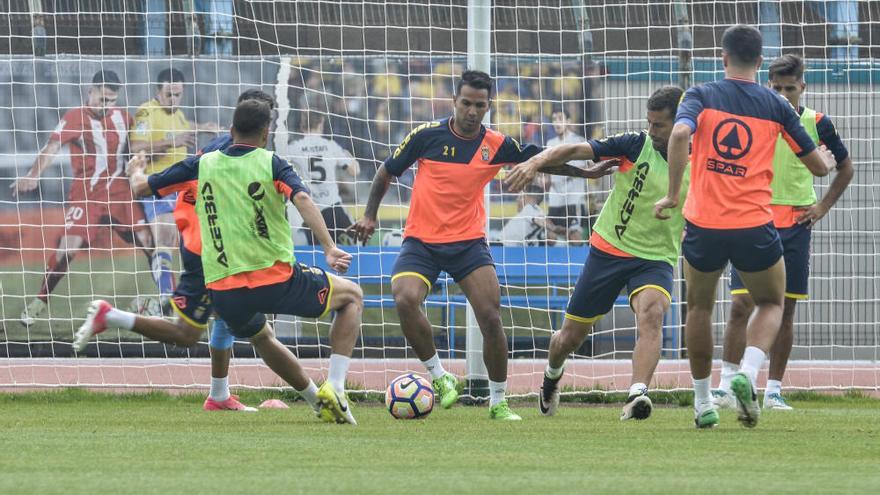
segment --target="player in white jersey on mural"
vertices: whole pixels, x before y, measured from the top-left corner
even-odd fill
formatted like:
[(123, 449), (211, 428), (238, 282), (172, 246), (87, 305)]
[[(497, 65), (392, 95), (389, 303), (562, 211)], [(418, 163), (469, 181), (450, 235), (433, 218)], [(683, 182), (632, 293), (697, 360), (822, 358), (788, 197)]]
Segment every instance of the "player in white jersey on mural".
[[(333, 140), (324, 137), (325, 116), (316, 112), (307, 112), (301, 126), (303, 137), (290, 142), (288, 149), (291, 162), (305, 179), (312, 194), (313, 200), (320, 210), (335, 243), (340, 243), (343, 235), (352, 224), (351, 218), (342, 205), (340, 190), (340, 184), (350, 184), (352, 188), (359, 171), (358, 161)], [(309, 244), (315, 244), (310, 230), (306, 232)], [(341, 177), (337, 175), (338, 170), (343, 170), (348, 177)]]

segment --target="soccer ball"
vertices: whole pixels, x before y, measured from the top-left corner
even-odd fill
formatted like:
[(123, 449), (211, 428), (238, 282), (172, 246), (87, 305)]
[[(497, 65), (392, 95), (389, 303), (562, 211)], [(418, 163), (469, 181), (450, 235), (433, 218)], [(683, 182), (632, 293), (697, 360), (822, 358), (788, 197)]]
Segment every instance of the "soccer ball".
[(158, 299), (154, 297), (137, 295), (131, 302), (129, 306), (129, 311), (136, 314), (146, 316), (162, 316), (162, 310)]
[(396, 229), (391, 231), (384, 234), (382, 238), (382, 247), (398, 247), (402, 245), (403, 239), (403, 231)]
[(432, 411), (434, 403), (434, 391), (429, 381), (416, 374), (410, 373), (399, 376), (391, 381), (386, 391), (385, 402), (389, 412), (395, 419), (409, 419), (424, 418)]

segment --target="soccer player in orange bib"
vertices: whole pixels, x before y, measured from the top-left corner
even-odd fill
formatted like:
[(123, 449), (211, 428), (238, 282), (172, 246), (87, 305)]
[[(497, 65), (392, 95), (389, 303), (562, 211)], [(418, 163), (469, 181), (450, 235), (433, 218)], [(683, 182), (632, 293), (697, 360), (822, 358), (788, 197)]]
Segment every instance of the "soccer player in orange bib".
[(699, 427), (715, 427), (719, 420), (710, 389), (713, 348), (711, 325), (717, 282), (728, 261), (736, 268), (758, 308), (747, 330), (747, 346), (738, 372), (731, 382), (731, 388), (739, 402), (739, 420), (745, 427), (755, 427), (760, 413), (754, 388), (757, 375), (777, 335), (782, 318), (785, 281), (783, 250), (770, 207), (775, 145), (780, 134), (803, 163), (816, 176), (826, 176), (836, 163), (828, 151), (817, 149), (790, 103), (772, 90), (756, 83), (756, 73), (762, 62), (762, 39), (759, 31), (751, 26), (738, 25), (727, 28), (722, 39), (722, 57), (726, 79), (688, 89), (680, 105), (668, 147), (669, 193), (655, 204), (655, 217), (669, 219), (665, 211), (678, 205), (684, 170), (688, 160), (688, 144), (692, 133), (690, 188), (683, 211), (687, 223), (683, 245), (687, 298), (686, 340), (695, 394), (695, 424)]
[(480, 124), (490, 107), (492, 82), (488, 74), (478, 71), (465, 71), (458, 83), (454, 100), (454, 116), (423, 124), (412, 131), (379, 169), (374, 179), (364, 215), (351, 229), (360, 241), (366, 242), (375, 231), (379, 204), (388, 189), (392, 176), (399, 176), (416, 162), (418, 166), (401, 251), (393, 269), (392, 289), (402, 329), (408, 341), (433, 378), (433, 385), (443, 408), (451, 407), (458, 398), (458, 379), (444, 370), (433, 342), (431, 324), (420, 308), (441, 271), (447, 272), (459, 285), (472, 306), (485, 341), (483, 357), (488, 371), (490, 394), (490, 418), (504, 420), (520, 420), (505, 401), (508, 347), (500, 316), (500, 286), (485, 236), (486, 216), (484, 201), (484, 188), (504, 165), (524, 162), (542, 150), (533, 145), (522, 147), (513, 139)]

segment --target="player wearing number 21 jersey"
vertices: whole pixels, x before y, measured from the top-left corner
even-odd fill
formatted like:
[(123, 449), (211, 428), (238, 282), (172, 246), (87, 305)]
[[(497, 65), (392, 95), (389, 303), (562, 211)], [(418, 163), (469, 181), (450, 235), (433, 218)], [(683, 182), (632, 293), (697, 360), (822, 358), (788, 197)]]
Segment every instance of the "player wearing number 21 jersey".
[(484, 201), (484, 188), (505, 164), (521, 163), (541, 151), (535, 146), (521, 147), (516, 141), (482, 125), (482, 120), (490, 105), (492, 81), (489, 75), (478, 71), (465, 71), (457, 84), (453, 117), (423, 124), (412, 131), (379, 169), (374, 179), (364, 217), (352, 227), (362, 241), (367, 241), (376, 228), (378, 208), (393, 175), (398, 177), (411, 166), (417, 165), (411, 202), (400, 253), (393, 269), (392, 289), (403, 332), (431, 376), (442, 407), (451, 407), (458, 397), (457, 379), (443, 368), (433, 342), (431, 325), (421, 310), (421, 305), (441, 271), (447, 272), (459, 285), (473, 308), (484, 339), (483, 356), (489, 375), (490, 418), (504, 420), (522, 419), (511, 411), (505, 398), (508, 347), (500, 316), (500, 287), (485, 236), (486, 216)]

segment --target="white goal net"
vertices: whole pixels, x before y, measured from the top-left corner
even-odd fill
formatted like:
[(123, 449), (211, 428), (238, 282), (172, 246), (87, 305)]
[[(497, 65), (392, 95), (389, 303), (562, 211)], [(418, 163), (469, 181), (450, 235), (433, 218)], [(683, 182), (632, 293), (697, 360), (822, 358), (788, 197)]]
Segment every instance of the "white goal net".
[[(227, 132), (239, 93), (260, 88), (278, 101), (270, 148), (293, 160), (304, 130), (322, 120), (321, 132), (339, 148), (331, 155), (301, 160), (304, 179), (331, 187), (349, 218), (361, 218), (374, 172), (414, 126), (450, 115), (456, 79), (468, 66), (469, 1), (406, 1), (84, 0), (10, 0), (0, 22), (0, 389), (66, 386), (129, 388), (201, 388), (209, 384), (208, 334), (192, 349), (167, 346), (125, 331), (109, 330), (77, 356), (70, 344), (91, 300), (99, 298), (146, 313), (159, 311), (168, 294), (152, 250), (170, 252), (166, 265), (176, 279), (181, 268), (176, 237), (160, 233), (174, 225), (127, 227), (126, 219), (140, 220), (144, 206), (117, 198), (81, 198), (83, 178), (74, 168), (118, 170), (137, 141), (150, 143), (157, 170)], [(552, 115), (564, 110), (572, 135), (593, 139), (645, 128), (645, 103), (652, 90), (668, 83), (685, 87), (721, 78), (720, 35), (727, 26), (742, 22), (760, 27), (765, 39), (765, 67), (781, 53), (798, 53), (807, 61), (805, 104), (831, 117), (855, 164), (856, 175), (842, 199), (813, 230), (810, 298), (797, 305), (794, 348), (786, 388), (880, 390), (880, 282), (878, 278), (880, 206), (876, 129), (880, 128), (878, 45), (880, 2), (864, 2), (511, 0), (492, 3), (488, 57), (495, 87), (490, 126), (522, 142), (544, 146), (559, 134)], [(510, 343), (510, 391), (517, 395), (537, 392), (552, 332), (560, 328), (566, 304), (588, 250), (589, 231), (609, 191), (609, 180), (593, 180), (564, 196), (546, 182), (535, 183), (539, 211), (569, 231), (549, 241), (545, 233), (506, 228), (527, 202), (495, 179), (488, 188), (489, 238), (502, 283), (502, 320)], [(366, 247), (348, 246), (356, 261), (349, 276), (365, 289), (366, 307), (349, 379), (360, 388), (378, 390), (403, 371), (424, 371), (401, 333), (389, 282), (417, 171), (412, 169), (393, 183), (379, 210), (380, 228)], [(569, 363), (566, 381), (570, 391), (620, 391), (628, 388), (636, 322), (624, 294)], [(464, 374), (469, 343), (467, 310), (461, 291), (444, 272), (425, 303), (440, 355), (454, 373)], [(674, 303), (665, 317), (661, 360), (653, 388), (690, 388), (683, 328), (687, 315), (680, 269), (676, 268)], [(275, 331), (317, 378), (327, 371), (329, 321), (278, 317)], [(93, 76), (110, 70), (119, 78), (117, 117), (71, 119), (71, 111), (89, 104)], [(252, 348), (244, 341), (234, 344), (232, 386), (277, 387), (281, 381), (260, 365)], [(159, 99), (161, 72), (178, 70), (184, 80), (177, 113)], [(298, 260), (310, 264), (323, 257), (301, 224), (291, 215)], [(714, 319), (717, 358), (730, 298), (724, 278)], [(65, 244), (65, 224), (85, 240), (80, 246)], [(54, 143), (44, 169), (36, 170), (37, 157)], [(827, 191), (831, 177), (815, 182), (819, 197)], [(145, 245), (137, 230), (151, 232), (152, 245)], [(143, 117), (150, 107), (166, 116)]]

